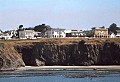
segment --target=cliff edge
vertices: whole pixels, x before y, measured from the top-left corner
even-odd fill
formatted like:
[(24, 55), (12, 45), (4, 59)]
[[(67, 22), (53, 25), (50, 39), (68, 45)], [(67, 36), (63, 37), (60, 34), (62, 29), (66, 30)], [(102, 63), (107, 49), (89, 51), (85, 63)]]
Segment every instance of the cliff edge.
[(101, 65), (120, 65), (120, 39), (79, 39), (72, 38), (68, 39), (49, 39), (31, 40), (16, 41), (6, 42), (1, 42), (0, 45), (0, 69), (15, 68), (23, 66), (52, 66), (56, 65), (69, 66), (76, 66)]

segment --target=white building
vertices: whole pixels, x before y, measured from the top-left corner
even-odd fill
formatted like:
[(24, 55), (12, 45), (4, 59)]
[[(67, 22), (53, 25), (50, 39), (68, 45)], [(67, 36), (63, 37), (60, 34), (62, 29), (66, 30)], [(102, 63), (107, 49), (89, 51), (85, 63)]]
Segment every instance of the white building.
[(42, 33), (40, 32), (35, 32), (35, 33), (34, 37), (38, 38), (42, 38)]
[(3, 34), (1, 30), (0, 31), (0, 40), (2, 38), (2, 34)]
[(5, 31), (7, 32), (0, 33), (0, 38), (3, 39), (8, 40), (13, 38), (13, 35), (15, 38), (17, 33), (16, 30), (11, 30), (9, 31)]
[(34, 35), (36, 34), (34, 30), (20, 30), (19, 33), (19, 38), (22, 39), (35, 39)]
[(52, 29), (46, 31), (45, 36), (49, 38), (65, 38), (66, 34), (65, 36), (65, 29), (56, 28), (52, 28)]
[(85, 35), (85, 34), (81, 29), (80, 31), (76, 30), (66, 30), (65, 33), (66, 33), (66, 37), (84, 37)]
[(109, 38), (110, 37), (111, 38), (115, 38), (116, 36), (114, 33), (110, 34)]
[(17, 31), (15, 30), (10, 30), (8, 33), (11, 37), (12, 38), (16, 37), (17, 35)]
[(10, 34), (8, 33), (3, 33), (5, 34), (1, 34), (0, 37), (2, 39), (3, 39), (7, 40), (12, 39)]
[(116, 30), (117, 32), (116, 37), (120, 37), (120, 30)]
[(78, 30), (71, 30), (71, 36), (74, 37), (78, 37), (79, 35), (79, 34)]

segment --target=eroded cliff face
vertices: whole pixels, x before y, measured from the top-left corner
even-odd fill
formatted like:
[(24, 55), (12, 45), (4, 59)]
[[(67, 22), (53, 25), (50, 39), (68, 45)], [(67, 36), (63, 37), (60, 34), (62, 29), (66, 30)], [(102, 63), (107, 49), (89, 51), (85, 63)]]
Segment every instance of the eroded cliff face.
[(73, 66), (90, 65), (120, 65), (120, 45), (118, 41), (118, 43), (112, 42), (108, 42), (106, 41), (94, 43), (92, 41), (92, 44), (83, 40), (79, 40), (78, 42), (67, 43), (63, 44), (59, 42), (60, 43), (53, 42), (55, 41), (47, 42), (16, 42), (0, 43), (0, 69), (4, 69), (15, 68), (23, 66), (45, 66), (43, 65), (50, 66), (56, 65)]
[(18, 67), (25, 66), (25, 65), (22, 59), (21, 55), (19, 55), (19, 53), (15, 50), (14, 46), (10, 43), (0, 43), (0, 69), (2, 70), (6, 70), (10, 69), (10, 70), (14, 69)]
[(120, 44), (119, 44), (112, 42), (113, 43), (106, 42), (106, 43), (102, 45), (104, 46), (102, 46), (100, 51), (102, 52), (98, 53), (101, 55), (99, 57), (100, 59), (98, 64), (103, 65), (120, 65)]
[(35, 42), (31, 44), (33, 45), (21, 47), (17, 47), (18, 52), (20, 52), (22, 56), (23, 62), (24, 60), (25, 65), (39, 66), (44, 65), (50, 66), (55, 65), (63, 65), (68, 66), (68, 65), (72, 66), (87, 65), (119, 65), (120, 63), (120, 46), (118, 44), (112, 43), (107, 42), (102, 44), (87, 44), (79, 42), (78, 43), (68, 44), (59, 44), (49, 43), (39, 42)]

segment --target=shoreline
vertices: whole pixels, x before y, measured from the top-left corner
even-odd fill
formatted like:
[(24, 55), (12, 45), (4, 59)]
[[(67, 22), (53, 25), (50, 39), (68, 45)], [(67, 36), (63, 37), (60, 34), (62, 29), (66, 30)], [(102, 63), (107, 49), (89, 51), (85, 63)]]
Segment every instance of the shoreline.
[(22, 70), (20, 71), (25, 70), (47, 70), (45, 71), (50, 70), (120, 70), (120, 66), (115, 65), (117, 66), (113, 65), (115, 66), (110, 65), (112, 66), (38, 66), (40, 67), (36, 66), (30, 66), (20, 67), (14, 70), (20, 70), (18, 71)]

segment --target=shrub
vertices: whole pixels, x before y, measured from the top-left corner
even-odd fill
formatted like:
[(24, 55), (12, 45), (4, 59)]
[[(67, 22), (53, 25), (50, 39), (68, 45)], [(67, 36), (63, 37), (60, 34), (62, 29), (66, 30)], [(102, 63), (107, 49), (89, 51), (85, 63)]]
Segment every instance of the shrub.
[(85, 42), (86, 41), (83, 40), (79, 41), (79, 44), (84, 44)]

